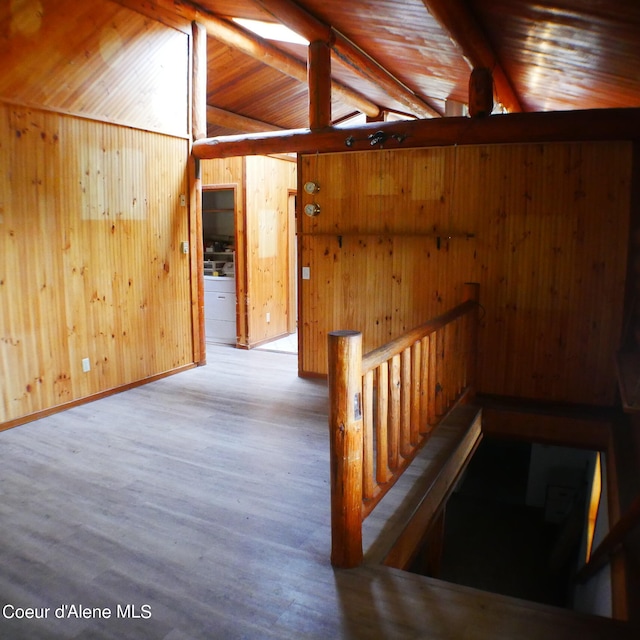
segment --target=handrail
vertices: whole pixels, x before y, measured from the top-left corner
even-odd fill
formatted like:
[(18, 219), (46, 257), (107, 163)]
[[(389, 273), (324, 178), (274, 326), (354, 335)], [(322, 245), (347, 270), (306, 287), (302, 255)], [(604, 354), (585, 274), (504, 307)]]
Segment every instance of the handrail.
[(362, 523), (413, 460), (434, 428), (454, 405), (474, 393), (477, 344), (478, 284), (467, 282), (461, 304), (363, 356), (361, 332), (353, 331), (330, 332), (328, 339), (330, 412), (332, 547), (331, 561), (334, 566), (353, 567), (362, 563)]
[(362, 363), (362, 369), (363, 373), (373, 369), (390, 358), (393, 354), (398, 353), (409, 347), (424, 336), (434, 332), (477, 307), (477, 301), (474, 299), (469, 299), (450, 310), (412, 329), (391, 341), (369, 352), (363, 356)]

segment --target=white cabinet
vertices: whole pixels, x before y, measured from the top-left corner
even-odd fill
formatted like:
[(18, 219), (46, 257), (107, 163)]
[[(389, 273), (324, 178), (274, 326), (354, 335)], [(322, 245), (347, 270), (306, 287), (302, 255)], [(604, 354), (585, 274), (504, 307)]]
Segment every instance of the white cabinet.
[(209, 341), (236, 344), (236, 299), (235, 278), (225, 277), (214, 277), (204, 276), (204, 283), (205, 338)]
[(202, 201), (203, 243), (205, 339), (212, 342), (236, 344), (236, 291), (235, 268), (235, 190), (231, 188), (206, 187), (203, 191)]

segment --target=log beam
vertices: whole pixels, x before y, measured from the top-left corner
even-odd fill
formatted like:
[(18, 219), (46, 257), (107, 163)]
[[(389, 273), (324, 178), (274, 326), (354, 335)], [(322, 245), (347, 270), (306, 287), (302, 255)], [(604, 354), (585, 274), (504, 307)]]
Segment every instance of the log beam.
[(374, 148), (408, 148), (465, 144), (489, 144), (592, 140), (640, 140), (640, 108), (600, 109), (576, 111), (507, 114), (475, 119), (457, 117), (395, 122), (376, 122), (352, 128), (329, 127), (313, 132), (307, 129), (238, 136), (225, 136), (195, 141), (192, 154), (201, 159), (281, 153), (313, 153), (372, 149), (370, 135), (380, 131), (386, 139)]
[[(208, 12), (196, 11), (198, 19), (206, 28), (208, 35), (231, 47), (236, 49), (264, 63), (297, 80), (306, 84), (307, 80), (307, 65), (299, 60), (274, 46), (264, 39), (253, 35), (241, 28)], [(360, 111), (371, 116), (377, 116), (380, 110), (378, 106), (360, 94), (336, 81), (331, 81), (331, 87), (333, 92), (345, 102), (354, 106)]]
[(323, 23), (291, 0), (256, 0), (258, 4), (271, 14), (277, 21), (285, 25), (311, 42), (321, 40), (329, 44), (338, 61), (344, 64), (361, 77), (383, 89), (389, 97), (403, 104), (411, 113), (421, 117), (433, 117), (442, 115), (438, 109), (421, 98), (370, 56), (338, 31)]
[(193, 22), (192, 27), (193, 49), (192, 112), (192, 140), (204, 138), (207, 136), (206, 117), (207, 70), (207, 44), (206, 31), (203, 25)]
[(472, 71), (469, 82), (469, 90), (468, 109), (470, 117), (483, 117), (491, 115), (494, 105), (493, 79), (491, 71), (488, 68), (478, 67)]
[(281, 127), (229, 111), (212, 105), (207, 105), (207, 121), (208, 123), (248, 133), (258, 133), (272, 131), (283, 131)]
[(323, 128), (331, 125), (331, 52), (328, 45), (322, 41), (314, 41), (309, 44), (308, 57), (309, 118), (309, 125), (312, 130)]
[[(204, 259), (202, 241), (202, 184), (199, 168), (200, 162), (193, 156), (189, 158), (188, 171), (190, 202), (190, 227), (193, 231), (190, 240), (192, 248), (191, 257), (192, 273), (197, 274), (192, 280), (192, 297), (193, 347), (194, 361), (201, 365), (206, 364), (205, 321), (204, 314), (204, 284), (203, 269), (199, 267)], [(206, 97), (207, 73), (207, 41), (205, 28), (197, 22), (192, 22), (193, 53), (192, 78), (192, 140), (204, 139), (207, 135)]]
[(512, 84), (500, 64), (491, 44), (483, 30), (462, 0), (422, 0), (428, 11), (448, 34), (451, 39), (459, 48), (463, 56), (468, 62), (472, 70), (479, 67), (486, 67), (492, 71), (496, 93), (499, 101), (512, 114), (523, 110)]

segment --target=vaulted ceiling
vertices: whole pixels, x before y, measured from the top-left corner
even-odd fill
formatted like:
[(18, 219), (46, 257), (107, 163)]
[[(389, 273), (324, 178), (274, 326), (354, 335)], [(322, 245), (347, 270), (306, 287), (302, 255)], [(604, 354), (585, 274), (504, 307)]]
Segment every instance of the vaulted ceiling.
[(208, 134), (212, 136), (280, 128), (303, 128), (309, 125), (308, 89), (305, 80), (308, 46), (271, 41), (266, 49), (260, 39), (229, 22), (233, 17), (285, 23), (309, 40), (330, 39), (332, 51), (332, 122), (338, 122), (366, 109), (423, 117), (439, 117), (467, 100), (470, 71), (475, 67), (492, 68), (496, 98), (508, 111), (547, 111), (640, 106), (640, 0), (400, 0), (198, 0), (192, 3), (203, 15), (223, 19), (206, 21), (208, 37)]

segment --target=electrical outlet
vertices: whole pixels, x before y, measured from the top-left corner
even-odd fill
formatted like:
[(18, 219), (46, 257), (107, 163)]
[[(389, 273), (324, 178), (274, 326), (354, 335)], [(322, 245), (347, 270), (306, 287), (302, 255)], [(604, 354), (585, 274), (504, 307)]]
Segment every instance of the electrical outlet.
[(302, 279), (305, 280), (309, 280), (310, 278), (310, 267), (308, 266), (303, 266), (302, 269)]
[(91, 368), (90, 359), (88, 358), (83, 358), (82, 361), (82, 371), (85, 372), (89, 372)]
[(183, 241), (182, 243), (181, 241), (181, 250), (183, 254), (188, 254), (189, 252), (189, 244), (187, 241)]
[(180, 206), (185, 207), (186, 205), (186, 197), (184, 194), (180, 194), (180, 198), (179, 196), (180, 202)]

